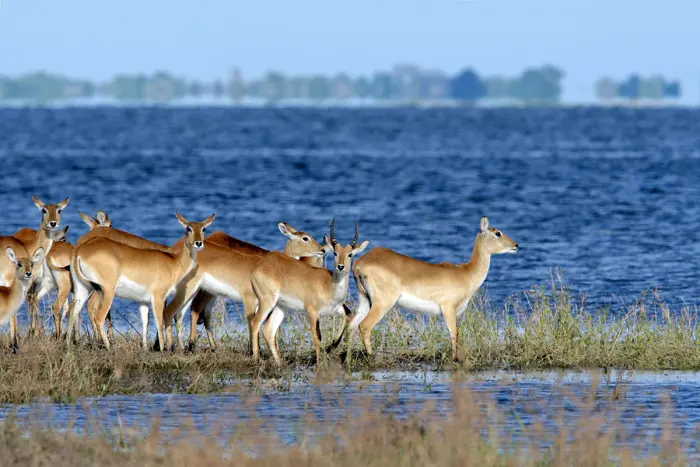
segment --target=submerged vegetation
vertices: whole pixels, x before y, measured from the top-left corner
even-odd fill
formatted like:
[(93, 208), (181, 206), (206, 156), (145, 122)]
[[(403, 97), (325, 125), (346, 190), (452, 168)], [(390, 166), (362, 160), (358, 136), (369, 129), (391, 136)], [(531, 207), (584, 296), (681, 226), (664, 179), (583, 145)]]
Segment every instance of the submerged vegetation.
[(148, 426), (111, 425), (91, 417), (77, 432), (72, 425), (58, 430), (37, 419), (20, 419), (10, 416), (0, 423), (0, 450), (3, 454), (3, 465), (97, 465), (110, 466), (133, 465), (171, 465), (302, 466), (315, 465), (356, 466), (410, 465), (551, 466), (597, 466), (618, 465), (679, 466), (691, 464), (698, 452), (692, 441), (698, 433), (682, 432), (677, 421), (661, 415), (641, 433), (630, 428), (623, 412), (613, 409), (620, 392), (592, 381), (590, 387), (567, 398), (576, 408), (577, 416), (573, 417), (570, 408), (544, 422), (525, 423), (515, 420), (510, 406), (500, 406), (487, 396), (464, 388), (452, 388), (450, 410), (439, 415), (433, 402), (402, 420), (370, 403), (357, 403), (354, 410), (343, 410), (343, 415), (312, 415), (326, 412), (309, 409), (308, 416), (285, 420), (286, 435), (278, 434), (272, 420), (261, 417), (255, 408), (255, 400), (241, 403), (240, 412), (249, 415), (245, 423), (211, 422), (202, 427), (184, 415), (175, 429), (166, 429), (155, 415)]
[[(305, 318), (299, 314), (291, 316), (281, 328), (280, 346), (286, 365), (280, 369), (276, 368), (267, 349), (263, 347), (262, 364), (256, 364), (248, 355), (247, 329), (226, 323), (221, 311), (217, 320), (219, 345), (214, 353), (202, 344), (195, 353), (168, 352), (164, 355), (141, 350), (139, 336), (134, 333), (118, 334), (112, 351), (95, 346), (84, 336), (80, 344), (68, 352), (63, 340), (57, 341), (49, 337), (32, 337), (23, 339), (19, 355), (0, 351), (0, 402), (27, 402), (39, 397), (60, 401), (87, 395), (126, 394), (145, 392), (176, 392), (205, 393), (230, 389), (232, 385), (255, 385), (259, 381), (274, 381), (311, 378), (321, 374), (344, 378), (376, 370), (446, 370), (455, 372), (494, 369), (573, 369), (590, 368), (640, 370), (700, 370), (700, 346), (697, 339), (697, 313), (690, 308), (670, 311), (655, 293), (644, 294), (638, 301), (613, 314), (610, 310), (588, 310), (584, 299), (576, 299), (558, 279), (545, 287), (536, 288), (525, 293), (522, 298), (509, 301), (503, 309), (495, 311), (482, 295), (477, 297), (459, 323), (461, 363), (452, 363), (448, 333), (442, 320), (391, 311), (372, 333), (375, 356), (365, 356), (357, 337), (353, 339), (353, 352), (348, 359), (348, 338), (339, 348), (324, 357), (314, 372), (315, 357)], [(323, 339), (326, 346), (342, 324), (339, 320), (324, 322)], [(9, 347), (9, 336), (2, 335), (0, 345)]]

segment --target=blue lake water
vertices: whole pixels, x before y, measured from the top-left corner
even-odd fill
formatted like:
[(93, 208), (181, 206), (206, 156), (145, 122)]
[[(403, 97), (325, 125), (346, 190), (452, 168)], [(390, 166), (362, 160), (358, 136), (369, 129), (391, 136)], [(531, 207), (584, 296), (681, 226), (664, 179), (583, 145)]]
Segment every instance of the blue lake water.
[[(689, 461), (700, 462), (700, 404), (697, 397), (698, 374), (684, 372), (620, 374), (611, 374), (608, 379), (591, 379), (587, 373), (533, 373), (501, 372), (478, 374), (465, 380), (453, 380), (448, 373), (405, 373), (391, 372), (372, 375), (373, 381), (354, 381), (310, 386), (305, 382), (278, 382), (285, 390), (259, 388), (257, 395), (235, 392), (202, 396), (185, 394), (90, 397), (71, 404), (0, 405), (0, 420), (12, 414), (31, 426), (42, 426), (62, 430), (69, 424), (75, 431), (92, 433), (104, 430), (116, 433), (121, 429), (133, 436), (141, 436), (155, 427), (166, 439), (174, 440), (184, 436), (191, 427), (198, 433), (210, 433), (225, 442), (241, 429), (265, 430), (275, 434), (286, 444), (301, 442), (332, 431), (337, 424), (351, 420), (368, 409), (403, 419), (413, 414), (427, 423), (436, 423), (453, 412), (457, 404), (467, 404), (486, 412), (499, 432), (508, 433), (517, 440), (529, 440), (549, 446), (547, 438), (527, 438), (538, 425), (553, 437), (562, 430), (585, 425), (590, 418), (601, 416), (604, 421), (598, 428), (604, 430), (615, 427), (625, 433), (617, 442), (631, 448), (638, 455), (654, 447), (668, 421), (682, 441)], [(621, 397), (611, 400), (610, 395), (616, 386)], [(593, 400), (582, 402), (582, 398), (594, 394)], [(253, 450), (265, 447), (246, 446)]]
[[(115, 226), (169, 245), (182, 234), (174, 210), (196, 220), (217, 212), (213, 228), (271, 249), (282, 249), (284, 241), (275, 224), (283, 220), (321, 239), (332, 216), (337, 218), (337, 237), (348, 242), (358, 221), (362, 239), (429, 261), (468, 261), (482, 214), (524, 247), (518, 254), (495, 257), (485, 286), (494, 305), (550, 279), (550, 270), (560, 267), (575, 291), (585, 293), (591, 306), (627, 303), (646, 290), (657, 289), (674, 308), (699, 302), (698, 259), (700, 250), (700, 109), (352, 109), (86, 108), (80, 109), (0, 109), (0, 154), (3, 170), (0, 188), (2, 231), (7, 235), (24, 226), (38, 227), (39, 214), (31, 201), (31, 193), (50, 203), (72, 197), (62, 222), (71, 225), (71, 242), (87, 230), (76, 212), (108, 211)], [(113, 422), (117, 415), (138, 426), (155, 412), (163, 413), (165, 427), (174, 426), (183, 412), (197, 419), (212, 413), (238, 420), (239, 394), (207, 396), (159, 395), (86, 399), (87, 408)], [(700, 421), (696, 374), (685, 380), (644, 381), (631, 384), (628, 398), (616, 406), (633, 430), (656, 429), (660, 409), (659, 394), (671, 393), (675, 412), (687, 433)], [(485, 392), (502, 406), (518, 411), (517, 398), (526, 395), (540, 401), (554, 400), (550, 408), (566, 406), (562, 399), (551, 399), (552, 383), (519, 379), (505, 386), (487, 380), (469, 383), (472, 390)], [(405, 414), (412, 410), (405, 401), (437, 400), (439, 410), (449, 410), (454, 387), (451, 382), (410, 380), (399, 383), (399, 397), (390, 410)], [(303, 413), (314, 392), (303, 388), (263, 398), (258, 410), (280, 424)], [(136, 324), (139, 318), (134, 305), (117, 300), (117, 325), (125, 314)], [(380, 382), (359, 393), (386, 403), (385, 387)], [(50, 409), (63, 424), (76, 406), (52, 405)], [(4, 408), (28, 414), (42, 406)], [(333, 415), (333, 402), (314, 410)], [(649, 409), (651, 419), (637, 418), (639, 408)], [(335, 393), (358, 392), (339, 385)], [(281, 429), (282, 436), (293, 442), (293, 433)], [(526, 422), (532, 412), (520, 411)]]
[(39, 217), (29, 195), (55, 202), (69, 195), (72, 201), (64, 216), (72, 242), (86, 230), (76, 211), (108, 210), (115, 226), (163, 243), (172, 243), (182, 234), (173, 214), (176, 209), (195, 219), (217, 212), (214, 228), (270, 249), (282, 249), (285, 240), (275, 226), (281, 219), (320, 238), (335, 215), (338, 236), (348, 242), (358, 221), (362, 239), (429, 261), (468, 261), (481, 215), (521, 244), (522, 252), (495, 258), (485, 286), (496, 306), (509, 296), (549, 280), (552, 268), (563, 268), (567, 283), (587, 295), (590, 305), (627, 303), (645, 290), (657, 287), (672, 305), (699, 302), (697, 260), (700, 249), (700, 111), (688, 109), (362, 109), (78, 108), (74, 109), (0, 109), (0, 156), (3, 160), (2, 231), (8, 234), (23, 226), (38, 226)]

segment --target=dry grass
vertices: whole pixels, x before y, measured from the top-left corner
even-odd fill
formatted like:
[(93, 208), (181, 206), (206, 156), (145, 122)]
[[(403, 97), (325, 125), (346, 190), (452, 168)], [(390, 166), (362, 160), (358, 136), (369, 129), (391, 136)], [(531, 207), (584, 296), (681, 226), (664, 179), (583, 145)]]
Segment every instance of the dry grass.
[(57, 342), (50, 337), (25, 339), (18, 356), (7, 352), (0, 353), (0, 401), (13, 403), (28, 402), (39, 397), (47, 397), (54, 401), (69, 401), (85, 395), (126, 394), (149, 392), (211, 392), (224, 387), (223, 380), (226, 374), (248, 374), (251, 367), (247, 359), (233, 349), (224, 348), (215, 353), (205, 352), (184, 355), (176, 353), (167, 355), (143, 351), (136, 339), (127, 340), (119, 339), (112, 352), (86, 345), (74, 347), (69, 353), (63, 341)]
[[(620, 423), (615, 411), (598, 411), (595, 406), (602, 399), (615, 399), (615, 392), (602, 393), (593, 389), (577, 402), (580, 415), (575, 420), (563, 414), (546, 424), (521, 425), (515, 430), (503, 428), (513, 416), (509, 407), (498, 407), (484, 395), (454, 388), (448, 416), (436, 416), (432, 407), (427, 407), (402, 421), (367, 404), (357, 403), (358, 410), (347, 410), (339, 420), (317, 420), (310, 415), (294, 426), (299, 442), (288, 444), (277, 437), (269, 421), (255, 416), (242, 426), (207, 426), (208, 433), (195, 430), (184, 415), (177, 432), (165, 432), (160, 428), (158, 419), (154, 418), (149, 428), (127, 428), (120, 425), (109, 429), (94, 420), (86, 431), (93, 434), (77, 434), (69, 427), (62, 432), (51, 430), (34, 423), (9, 418), (0, 424), (1, 465), (111, 466), (130, 465), (154, 466), (167, 465), (172, 467), (198, 465), (275, 466), (412, 466), (477, 465), (481, 467), (500, 466), (599, 466), (615, 465), (682, 466), (697, 463), (697, 450), (685, 442), (698, 433), (684, 439), (670, 420), (658, 432), (631, 439)], [(239, 409), (255, 414), (255, 403)]]
[[(619, 307), (615, 314), (606, 309), (590, 310), (581, 296), (577, 300), (559, 279), (549, 285), (535, 288), (512, 300), (503, 309), (495, 310), (480, 294), (458, 323), (462, 364), (452, 364), (448, 333), (442, 318), (422, 319), (394, 311), (390, 312), (371, 335), (375, 355), (372, 359), (360, 358), (356, 368), (382, 369), (398, 366), (416, 366), (427, 363), (437, 368), (475, 370), (498, 369), (557, 369), (610, 368), (644, 370), (700, 370), (700, 343), (698, 339), (698, 313), (687, 307), (672, 312), (655, 292), (646, 293), (633, 304)], [(353, 348), (357, 351), (362, 345), (355, 341)], [(304, 348), (299, 342), (290, 349)], [(285, 330), (300, 327), (286, 325)]]
[[(347, 343), (325, 358), (319, 367), (334, 372), (425, 369), (459, 371), (494, 369), (554, 369), (611, 368), (645, 370), (700, 370), (700, 344), (697, 339), (697, 314), (688, 309), (671, 312), (655, 294), (647, 294), (634, 304), (613, 315), (606, 310), (589, 310), (582, 299), (576, 300), (560, 281), (553, 281), (551, 285), (530, 290), (519, 300), (510, 301), (504, 309), (496, 310), (479, 295), (459, 324), (463, 363), (452, 364), (447, 332), (442, 319), (424, 319), (392, 311), (374, 331), (372, 337), (375, 356), (366, 358), (355, 341), (352, 359), (347, 359)], [(86, 338), (69, 353), (64, 343), (47, 337), (24, 338), (19, 355), (0, 350), (0, 402), (26, 402), (38, 397), (47, 397), (55, 401), (72, 400), (82, 395), (125, 394), (143, 392), (182, 392), (203, 393), (226, 390), (229, 385), (247, 383), (248, 378), (308, 378), (315, 361), (306, 321), (303, 316), (291, 315), (281, 329), (280, 346), (287, 365), (281, 369), (275, 368), (267, 352), (263, 351), (263, 365), (257, 365), (248, 357), (247, 332), (243, 327), (227, 325), (224, 311), (216, 312), (220, 342), (217, 352), (209, 352), (202, 343), (195, 354), (142, 352), (137, 334), (118, 335), (112, 351), (91, 347)], [(339, 319), (325, 324), (323, 334), (325, 343), (329, 343), (341, 324)], [(9, 336), (1, 335), (0, 348), (9, 347)]]

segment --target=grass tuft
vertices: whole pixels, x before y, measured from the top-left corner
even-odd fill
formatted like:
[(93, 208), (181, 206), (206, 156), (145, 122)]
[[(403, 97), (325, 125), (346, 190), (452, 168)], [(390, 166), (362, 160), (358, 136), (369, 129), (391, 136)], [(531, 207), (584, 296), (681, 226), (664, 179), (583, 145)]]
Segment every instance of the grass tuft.
[[(459, 322), (461, 363), (453, 364), (447, 330), (443, 320), (390, 311), (372, 334), (374, 357), (363, 356), (358, 339), (353, 335), (353, 359), (346, 360), (349, 339), (316, 366), (306, 317), (299, 314), (288, 316), (280, 331), (280, 346), (286, 365), (280, 369), (275, 366), (263, 343), (262, 365), (249, 359), (247, 327), (226, 323), (232, 314), (217, 308), (216, 319), (219, 344), (215, 352), (209, 351), (206, 338), (200, 336), (197, 353), (161, 353), (141, 350), (139, 336), (134, 333), (118, 334), (111, 351), (91, 346), (86, 337), (68, 353), (64, 342), (47, 337), (30, 337), (22, 340), (19, 355), (0, 350), (0, 402), (27, 402), (43, 396), (55, 401), (68, 401), (87, 395), (184, 392), (207, 393), (269, 380), (278, 385), (297, 379), (349, 377), (353, 374), (365, 375), (378, 370), (424, 370), (475, 371), (493, 369), (539, 370), (592, 368), (634, 370), (700, 370), (700, 346), (697, 339), (697, 312), (686, 307), (672, 312), (655, 292), (644, 293), (639, 300), (613, 313), (610, 309), (590, 310), (583, 298), (574, 296), (558, 277), (545, 286), (535, 287), (496, 310), (487, 300), (485, 294), (478, 294)], [(340, 318), (323, 322), (324, 347), (329, 344), (342, 325)], [(9, 335), (0, 336), (0, 348), (9, 348)]]
[(241, 413), (251, 413), (245, 424), (208, 424), (204, 431), (184, 415), (175, 431), (162, 429), (158, 417), (153, 417), (149, 427), (128, 427), (121, 422), (111, 427), (92, 419), (81, 434), (70, 428), (59, 430), (10, 417), (0, 423), (0, 450), (3, 454), (3, 465), (68, 465), (75, 467), (92, 465), (113, 466), (131, 465), (156, 466), (220, 465), (289, 467), (315, 465), (354, 466), (418, 465), (425, 466), (461, 465), (496, 466), (680, 466), (692, 464), (691, 455), (697, 460), (697, 450), (689, 443), (694, 434), (684, 437), (670, 421), (642, 434), (625, 431), (624, 414), (614, 410), (600, 411), (600, 399), (614, 400), (614, 392), (602, 393), (593, 384), (588, 392), (592, 397), (569, 398), (581, 415), (573, 420), (569, 410), (544, 424), (537, 422), (513, 428), (511, 407), (500, 406), (484, 395), (465, 388), (453, 388), (450, 410), (437, 415), (435, 404), (428, 404), (406, 418), (400, 419), (366, 402), (355, 402), (353, 410), (343, 410), (342, 414), (314, 416), (319, 410), (309, 410), (308, 416), (285, 420), (286, 427), (293, 430), (295, 442), (280, 438), (268, 420), (257, 415), (254, 402), (240, 406)]

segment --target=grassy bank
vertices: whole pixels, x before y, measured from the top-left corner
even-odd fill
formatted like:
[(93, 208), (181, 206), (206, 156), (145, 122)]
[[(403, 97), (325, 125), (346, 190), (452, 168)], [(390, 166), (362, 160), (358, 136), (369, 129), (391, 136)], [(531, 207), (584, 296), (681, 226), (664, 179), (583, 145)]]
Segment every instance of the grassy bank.
[(62, 432), (49, 430), (39, 422), (9, 418), (0, 424), (0, 450), (3, 454), (2, 465), (110, 466), (133, 465), (153, 466), (220, 465), (289, 467), (316, 465), (355, 466), (413, 465), (430, 466), (458, 465), (501, 466), (596, 466), (618, 465), (679, 466), (694, 464), (687, 456), (697, 456), (697, 452), (675, 428), (678, 421), (664, 423), (654, 432), (650, 426), (644, 433), (628, 433), (621, 421), (622, 414), (614, 410), (600, 410), (600, 404), (609, 407), (615, 403), (616, 393), (593, 389), (574, 400), (579, 414), (574, 420), (569, 410), (544, 425), (536, 423), (505, 428), (514, 417), (510, 407), (499, 407), (484, 395), (464, 389), (455, 389), (452, 394), (451, 412), (437, 417), (428, 406), (403, 421), (360, 402), (337, 419), (316, 420), (313, 415), (284, 423), (292, 424), (298, 440), (291, 444), (277, 436), (270, 422), (255, 415), (254, 403), (239, 408), (254, 415), (243, 425), (207, 426), (208, 433), (198, 431), (185, 414), (176, 431), (163, 430), (154, 416), (149, 427), (106, 426), (96, 421), (89, 421), (84, 434), (77, 434), (70, 425)]
[[(697, 314), (688, 309), (671, 311), (652, 293), (612, 315), (606, 310), (590, 310), (557, 282), (549, 286), (531, 290), (498, 311), (483, 299), (476, 299), (459, 324), (463, 361), (452, 364), (447, 332), (442, 319), (424, 319), (391, 311), (373, 333), (373, 344), (376, 355), (371, 358), (364, 357), (356, 338), (352, 360), (348, 364), (346, 344), (326, 357), (318, 368), (335, 377), (347, 377), (348, 370), (361, 373), (376, 370), (408, 370), (425, 369), (459, 371), (494, 369), (552, 369), (611, 368), (645, 370), (700, 370), (700, 345), (697, 340)], [(43, 396), (56, 400), (71, 400), (84, 395), (149, 392), (180, 392), (203, 393), (227, 389), (230, 385), (249, 384), (248, 379), (277, 380), (314, 377), (314, 356), (305, 317), (292, 315), (281, 329), (281, 350), (287, 366), (278, 370), (272, 363), (268, 352), (263, 352), (263, 365), (256, 365), (247, 355), (247, 330), (220, 323), (220, 344), (217, 352), (208, 352), (203, 337), (197, 353), (159, 353), (141, 351), (137, 334), (118, 335), (112, 351), (91, 347), (86, 341), (67, 352), (64, 343), (47, 337), (24, 338), (19, 355), (0, 351), (0, 402), (24, 402)], [(324, 324), (324, 342), (329, 343), (340, 324), (340, 320)], [(0, 337), (2, 349), (10, 346), (7, 334)]]

